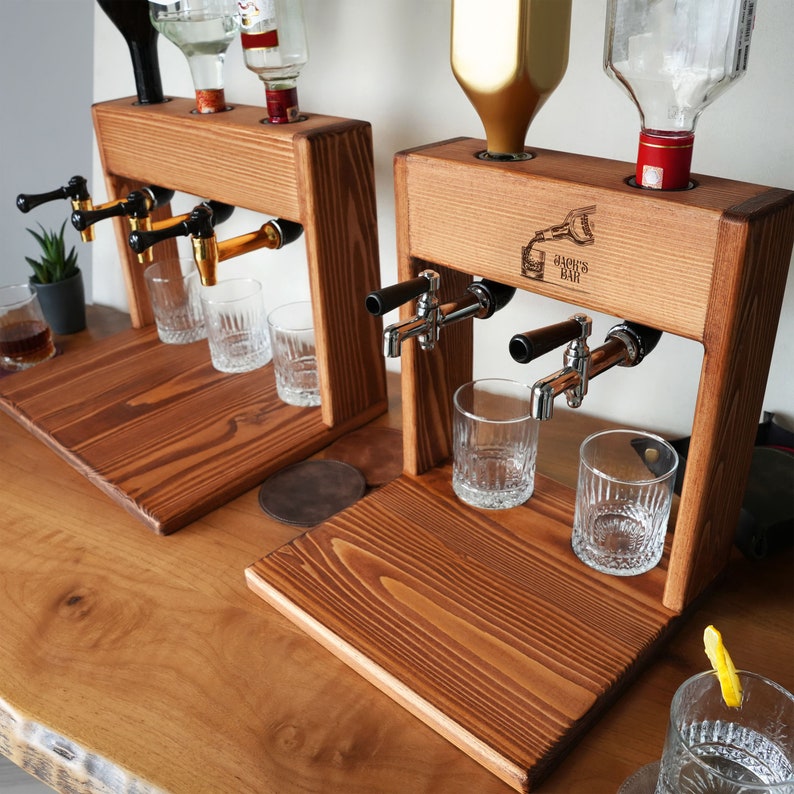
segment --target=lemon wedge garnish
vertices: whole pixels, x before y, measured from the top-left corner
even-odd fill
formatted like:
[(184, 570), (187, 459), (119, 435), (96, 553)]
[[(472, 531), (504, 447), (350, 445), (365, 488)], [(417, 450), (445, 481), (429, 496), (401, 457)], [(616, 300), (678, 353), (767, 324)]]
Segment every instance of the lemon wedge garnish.
[(742, 703), (742, 688), (735, 667), (729, 654), (725, 648), (720, 632), (710, 624), (704, 631), (704, 640), (705, 652), (709, 659), (713, 668), (716, 672), (725, 704), (730, 707), (740, 707)]

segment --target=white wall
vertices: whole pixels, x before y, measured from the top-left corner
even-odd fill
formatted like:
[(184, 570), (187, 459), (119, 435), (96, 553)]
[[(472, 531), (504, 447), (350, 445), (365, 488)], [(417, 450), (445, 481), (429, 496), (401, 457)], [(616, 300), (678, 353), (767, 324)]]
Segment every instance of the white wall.
[[(302, 109), (371, 121), (374, 133), (383, 285), (396, 281), (391, 156), (398, 150), (459, 135), (483, 137), (481, 123), (451, 74), (448, 51), (450, 0), (305, 0), (311, 59), (299, 82)], [(794, 189), (794, 154), (791, 141), (794, 122), (794, 4), (791, 0), (759, 0), (748, 74), (705, 112), (699, 125), (693, 163), (693, 171)], [(535, 120), (526, 139), (530, 145), (632, 161), (636, 151), (638, 115), (631, 103), (604, 74), (601, 65), (606, 0), (573, 0), (570, 65), (562, 83)], [(653, 356), (635, 370), (616, 369), (594, 381), (582, 411), (683, 435), (689, 433), (701, 361), (701, 346), (666, 334)], [(562, 366), (557, 352), (523, 368), (511, 361), (504, 340), (513, 333), (566, 318), (576, 308), (523, 293), (502, 313), (477, 327), (476, 376), (496, 375), (532, 381)], [(255, 253), (224, 265), (226, 275), (254, 271), (266, 282), (270, 305), (307, 294), (303, 246), (296, 245), (279, 252)], [(97, 7), (95, 45), (95, 101), (134, 94), (134, 86), (128, 56), (120, 35)], [(794, 288), (790, 277), (764, 407), (794, 422), (793, 385)], [(97, 301), (126, 307), (112, 233), (108, 229), (95, 244), (94, 296)], [(226, 91), (229, 102), (264, 105), (262, 84), (244, 67), (239, 42), (234, 42), (226, 60)], [(186, 61), (175, 46), (160, 37), (160, 58), (165, 94), (193, 96)], [(223, 231), (223, 238), (258, 227), (263, 219), (239, 211)], [(614, 319), (595, 315), (593, 344), (598, 344)], [(100, 194), (101, 174), (95, 157), (94, 190)], [(192, 206), (192, 197), (179, 197), (174, 207)]]
[(91, 120), (88, 110), (92, 101), (93, 27), (93, 0), (2, 0), (2, 22), (0, 26), (0, 71), (2, 75), (0, 127), (0, 239), (2, 243), (0, 262), (0, 284), (23, 283), (33, 273), (23, 257), (38, 255), (38, 245), (25, 229), (43, 227), (58, 229), (66, 219), (66, 244), (76, 246), (88, 291), (91, 281), (91, 250), (81, 245), (79, 236), (68, 221), (71, 211), (69, 201), (55, 200), (22, 215), (14, 206), (18, 193), (44, 193), (65, 185), (72, 176), (79, 174), (90, 180), (92, 175)]

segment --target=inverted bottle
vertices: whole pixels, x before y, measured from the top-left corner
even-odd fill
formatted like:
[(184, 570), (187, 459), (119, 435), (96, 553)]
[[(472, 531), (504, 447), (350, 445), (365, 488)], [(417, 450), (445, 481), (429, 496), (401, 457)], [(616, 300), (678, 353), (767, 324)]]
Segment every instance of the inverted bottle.
[(158, 41), (158, 31), (151, 26), (147, 0), (97, 0), (98, 4), (124, 37), (129, 49), (139, 103), (143, 105), (160, 103), (164, 101), (162, 88), (157, 45)]
[(641, 128), (635, 178), (637, 185), (646, 188), (672, 190), (688, 188), (696, 123), (704, 109), (746, 72), (755, 10), (755, 0), (609, 0), (605, 33), (604, 66), (606, 73), (625, 90), (640, 112)]
[(297, 86), (297, 80), (302, 69), (308, 61), (308, 50), (302, 4), (301, 0), (247, 0), (239, 3), (241, 15), (241, 41), (246, 67), (261, 79), (265, 87), (269, 123), (290, 123), (300, 120)]
[(453, 74), (480, 117), (486, 132), (487, 148), (484, 159), (511, 160), (527, 159), (524, 142), (531, 121), (561, 80), (567, 68), (571, 9), (571, 0), (496, 0), (486, 4), (478, 0), (452, 0), (451, 63)]
[(179, 48), (187, 59), (195, 91), (196, 109), (199, 113), (213, 113), (228, 110), (225, 95), (223, 70), (226, 51), (240, 29), (236, 2), (232, 0), (150, 0), (150, 16), (153, 27)]

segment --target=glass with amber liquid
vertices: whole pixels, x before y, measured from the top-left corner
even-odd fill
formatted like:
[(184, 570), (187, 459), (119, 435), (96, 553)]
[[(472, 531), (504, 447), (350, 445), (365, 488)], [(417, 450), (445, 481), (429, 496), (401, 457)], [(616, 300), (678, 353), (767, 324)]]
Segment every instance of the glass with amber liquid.
[(11, 371), (23, 370), (49, 359), (56, 355), (51, 331), (44, 317), (34, 288), (28, 284), (0, 287), (0, 368)]
[(481, 155), (484, 159), (519, 160), (531, 157), (523, 148), (526, 134), (532, 120), (564, 76), (568, 60), (571, 10), (571, 0), (496, 0), (484, 5), (480, 0), (452, 0), (451, 64), (453, 73), (484, 124), (488, 150)]

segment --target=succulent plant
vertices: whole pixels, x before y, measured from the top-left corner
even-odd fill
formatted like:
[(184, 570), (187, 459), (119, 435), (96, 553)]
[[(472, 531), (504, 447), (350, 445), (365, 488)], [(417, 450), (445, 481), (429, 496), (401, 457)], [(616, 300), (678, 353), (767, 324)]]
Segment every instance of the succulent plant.
[(36, 283), (47, 284), (65, 280), (75, 275), (78, 271), (78, 257), (74, 247), (66, 255), (66, 247), (64, 239), (64, 233), (66, 222), (65, 220), (59, 232), (45, 230), (39, 223), (40, 233), (32, 229), (27, 229), (36, 240), (41, 250), (41, 258), (24, 257), (35, 273), (32, 280)]

